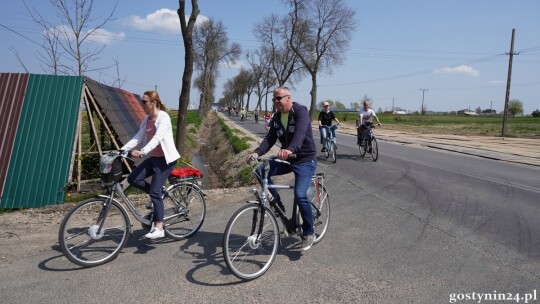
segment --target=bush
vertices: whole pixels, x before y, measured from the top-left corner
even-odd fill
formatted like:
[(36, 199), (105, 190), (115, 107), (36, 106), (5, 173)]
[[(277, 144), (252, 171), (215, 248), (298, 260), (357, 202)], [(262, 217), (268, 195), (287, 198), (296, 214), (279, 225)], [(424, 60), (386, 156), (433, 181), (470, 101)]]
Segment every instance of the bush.
[(536, 110), (532, 112), (532, 116), (535, 117), (540, 117), (540, 110), (536, 109)]

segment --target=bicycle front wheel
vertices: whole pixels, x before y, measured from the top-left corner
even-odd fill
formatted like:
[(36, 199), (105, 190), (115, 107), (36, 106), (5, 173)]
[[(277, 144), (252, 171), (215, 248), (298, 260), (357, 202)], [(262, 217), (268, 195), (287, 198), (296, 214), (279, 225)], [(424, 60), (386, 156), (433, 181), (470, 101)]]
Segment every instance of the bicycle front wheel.
[(337, 148), (336, 144), (334, 142), (330, 145), (332, 145), (331, 153), (332, 157), (332, 162), (335, 163), (336, 163), (337, 159), (337, 153), (336, 155), (337, 151), (336, 153)]
[(59, 243), (63, 253), (70, 261), (80, 266), (87, 267), (91, 267), (101, 265), (115, 259), (127, 242), (128, 234), (129, 219), (124, 209), (115, 201), (111, 202), (107, 213), (106, 199), (101, 199), (97, 198), (84, 201), (75, 206), (65, 217), (60, 225), (59, 236)]
[(314, 220), (314, 225), (315, 235), (314, 244), (320, 242), (326, 233), (328, 228), (330, 216), (330, 204), (328, 192), (326, 190), (323, 186), (318, 186), (311, 189), (311, 195), (309, 196), (311, 203)]
[(165, 233), (169, 238), (177, 240), (185, 239), (194, 235), (201, 227), (205, 219), (206, 209), (205, 200), (203, 195), (199, 188), (190, 183), (179, 183), (170, 187), (163, 198), (165, 212), (164, 215), (164, 227)]
[(371, 153), (373, 161), (377, 161), (378, 157), (378, 146), (377, 141), (375, 137), (374, 138), (373, 136), (372, 141)]
[(367, 149), (367, 141), (365, 140), (361, 140), (360, 145), (359, 143), (359, 148), (360, 156), (363, 157), (365, 156)]
[(251, 280), (259, 277), (267, 271), (275, 259), (279, 245), (279, 228), (275, 217), (270, 209), (265, 207), (264, 217), (261, 218), (261, 209), (258, 204), (249, 204), (236, 211), (229, 221), (224, 232), (223, 245), (223, 256), (229, 270), (237, 277), (244, 280)]

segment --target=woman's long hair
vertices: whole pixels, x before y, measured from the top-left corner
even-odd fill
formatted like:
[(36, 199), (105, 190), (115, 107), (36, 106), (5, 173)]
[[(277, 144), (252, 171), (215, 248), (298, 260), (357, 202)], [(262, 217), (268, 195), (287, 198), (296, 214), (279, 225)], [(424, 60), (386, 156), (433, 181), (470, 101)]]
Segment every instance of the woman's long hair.
[(143, 96), (145, 95), (149, 97), (152, 100), (156, 101), (158, 103), (156, 103), (160, 110), (165, 111), (166, 109), (166, 107), (161, 100), (160, 101), (159, 94), (155, 91), (147, 91), (145, 92), (144, 92)]

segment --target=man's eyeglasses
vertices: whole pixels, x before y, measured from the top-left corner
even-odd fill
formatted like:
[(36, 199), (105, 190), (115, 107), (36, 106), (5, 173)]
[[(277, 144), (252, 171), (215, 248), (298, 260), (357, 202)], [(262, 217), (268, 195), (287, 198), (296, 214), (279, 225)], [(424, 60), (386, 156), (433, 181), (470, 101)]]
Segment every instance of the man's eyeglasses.
[(323, 107), (329, 107), (329, 105), (323, 105)]
[(279, 96), (272, 98), (273, 103), (274, 102), (279, 101), (282, 101), (280, 100), (286, 97), (288, 97), (291, 95), (285, 95), (283, 96)]

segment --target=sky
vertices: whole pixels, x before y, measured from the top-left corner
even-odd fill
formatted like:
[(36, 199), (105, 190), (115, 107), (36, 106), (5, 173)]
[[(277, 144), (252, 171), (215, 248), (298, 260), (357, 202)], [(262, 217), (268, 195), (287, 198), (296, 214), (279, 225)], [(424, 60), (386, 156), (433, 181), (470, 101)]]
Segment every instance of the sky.
[[(348, 106), (353, 102), (359, 102), (366, 96), (371, 97), (373, 109), (391, 110), (393, 106), (413, 112), (421, 110), (422, 98), (428, 111), (452, 111), (481, 108), (503, 111), (508, 75), (512, 29), (515, 29), (514, 52), (511, 76), (510, 99), (518, 99), (523, 103), (525, 115), (540, 108), (540, 0), (503, 1), (499, 0), (380, 0), (376, 1), (346, 0), (347, 5), (356, 11), (357, 29), (353, 32), (343, 65), (336, 66), (331, 74), (319, 72), (317, 102), (325, 100), (339, 101)], [(137, 94), (157, 88), (162, 99), (169, 108), (177, 108), (183, 70), (184, 54), (179, 22), (177, 15), (178, 1), (166, 0), (119, 0), (114, 16), (99, 35), (87, 42), (90, 47), (106, 46), (95, 66), (99, 67), (112, 66), (117, 59), (123, 89)], [(3, 5), (0, 14), (0, 72), (25, 73), (15, 55), (15, 51), (30, 73), (45, 74), (38, 58), (42, 41), (42, 29), (31, 21), (22, 0), (0, 0)], [(199, 0), (200, 20), (211, 17), (224, 23), (230, 41), (239, 43), (245, 51), (258, 49), (260, 45), (252, 32), (255, 25), (271, 14), (284, 15), (289, 9), (279, 0)], [(225, 82), (239, 73), (241, 66), (248, 67), (244, 57), (238, 63), (221, 65), (215, 96), (219, 99)], [(292, 88), (293, 101), (309, 106), (310, 100), (311, 78), (307, 76)], [(56, 14), (47, 0), (25, 0), (28, 5), (41, 13), (46, 20), (57, 21)], [(113, 68), (87, 74), (90, 78), (111, 85), (117, 78), (117, 70)], [(103, 19), (114, 6), (113, 0), (96, 0), (93, 15), (97, 21)], [(190, 105), (197, 106), (199, 93), (196, 89), (192, 89)]]

